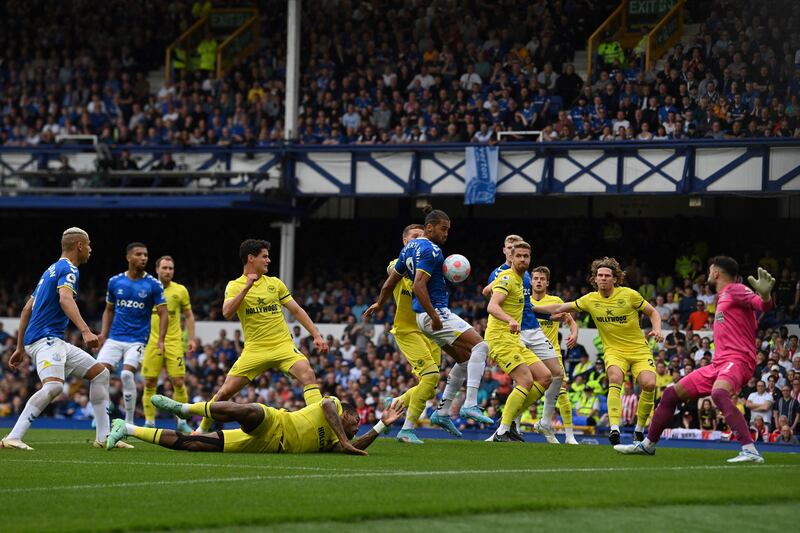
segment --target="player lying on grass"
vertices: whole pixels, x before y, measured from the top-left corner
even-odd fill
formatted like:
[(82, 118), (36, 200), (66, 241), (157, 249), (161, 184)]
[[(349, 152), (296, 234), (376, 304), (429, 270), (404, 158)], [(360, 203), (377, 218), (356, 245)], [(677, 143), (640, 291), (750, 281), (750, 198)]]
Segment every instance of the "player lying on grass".
[(161, 395), (154, 395), (151, 402), (159, 409), (184, 418), (195, 415), (207, 417), (219, 422), (238, 422), (240, 429), (218, 431), (213, 433), (194, 435), (184, 435), (171, 430), (141, 427), (126, 423), (121, 419), (114, 420), (111, 432), (105, 445), (109, 451), (122, 439), (129, 436), (175, 450), (236, 453), (295, 453), (334, 452), (358, 455), (367, 455), (366, 448), (389, 426), (402, 416), (405, 409), (401, 402), (396, 402), (384, 410), (382, 420), (360, 438), (351, 441), (358, 431), (360, 420), (355, 408), (333, 396), (294, 412), (275, 409), (259, 403), (241, 404), (227, 401), (190, 403), (181, 403)]

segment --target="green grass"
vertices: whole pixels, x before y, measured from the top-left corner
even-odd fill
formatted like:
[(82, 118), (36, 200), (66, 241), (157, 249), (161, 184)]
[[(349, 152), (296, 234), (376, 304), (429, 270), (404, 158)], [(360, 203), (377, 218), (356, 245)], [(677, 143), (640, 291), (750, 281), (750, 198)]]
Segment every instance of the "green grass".
[(683, 529), (717, 531), (726, 525), (747, 524), (748, 530), (788, 530), (793, 526), (800, 497), (800, 455), (767, 452), (765, 465), (726, 465), (730, 451), (674, 449), (660, 449), (655, 457), (626, 457), (615, 454), (608, 446), (553, 446), (431, 440), (413, 449), (383, 438), (370, 449), (370, 457), (334, 455), (231, 455), (177, 452), (132, 440), (137, 449), (107, 452), (87, 447), (91, 432), (33, 430), (26, 439), (36, 452), (0, 451), (0, 527), (3, 531), (128, 530), (252, 530), (270, 528), (284, 532), (339, 529), (366, 531), (496, 530), (501, 527), (551, 530), (573, 528), (595, 531), (619, 531), (621, 526), (657, 531)]

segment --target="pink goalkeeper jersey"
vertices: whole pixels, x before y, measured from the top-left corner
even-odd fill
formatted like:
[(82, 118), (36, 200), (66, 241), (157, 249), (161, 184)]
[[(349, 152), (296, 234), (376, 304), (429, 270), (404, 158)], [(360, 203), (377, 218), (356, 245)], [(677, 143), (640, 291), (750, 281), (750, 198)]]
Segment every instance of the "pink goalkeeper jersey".
[(739, 360), (744, 359), (754, 364), (756, 351), (755, 342), (755, 333), (757, 328), (756, 311), (769, 311), (773, 306), (772, 300), (765, 303), (760, 296), (741, 283), (732, 283), (725, 287), (723, 291), (718, 295), (713, 330), (715, 349), (714, 362), (718, 364), (734, 359)]

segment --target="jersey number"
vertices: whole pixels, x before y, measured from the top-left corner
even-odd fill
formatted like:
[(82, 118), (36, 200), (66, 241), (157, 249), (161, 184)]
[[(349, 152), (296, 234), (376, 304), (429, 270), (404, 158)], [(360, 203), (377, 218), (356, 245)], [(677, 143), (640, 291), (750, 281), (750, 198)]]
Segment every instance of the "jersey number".
[(408, 257), (405, 262), (405, 265), (412, 279), (412, 281), (415, 276), (414, 265), (412, 257)]

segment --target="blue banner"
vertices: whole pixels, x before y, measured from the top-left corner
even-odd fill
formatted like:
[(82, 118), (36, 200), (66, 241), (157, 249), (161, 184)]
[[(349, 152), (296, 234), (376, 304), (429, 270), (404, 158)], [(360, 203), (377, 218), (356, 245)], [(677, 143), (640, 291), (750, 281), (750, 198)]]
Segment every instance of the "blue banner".
[(494, 204), (496, 190), (499, 153), (498, 147), (481, 145), (466, 147), (465, 152), (466, 183), (464, 205)]

